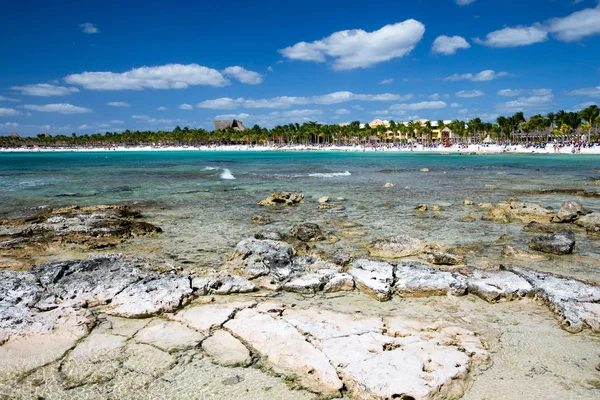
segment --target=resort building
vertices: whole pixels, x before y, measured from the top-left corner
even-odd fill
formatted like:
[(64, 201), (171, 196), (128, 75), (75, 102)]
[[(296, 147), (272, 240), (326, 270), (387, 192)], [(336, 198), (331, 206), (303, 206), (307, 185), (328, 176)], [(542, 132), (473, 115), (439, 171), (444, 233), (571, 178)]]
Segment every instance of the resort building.
[(234, 119), (235, 120), (218, 120), (214, 121), (214, 124), (215, 130), (219, 130), (223, 131), (228, 129), (230, 128), (234, 130), (235, 131), (242, 131), (246, 130), (246, 128), (243, 123), (242, 121)]
[(13, 131), (10, 135), (11, 138), (20, 138), (20, 135), (18, 133), (14, 132)]

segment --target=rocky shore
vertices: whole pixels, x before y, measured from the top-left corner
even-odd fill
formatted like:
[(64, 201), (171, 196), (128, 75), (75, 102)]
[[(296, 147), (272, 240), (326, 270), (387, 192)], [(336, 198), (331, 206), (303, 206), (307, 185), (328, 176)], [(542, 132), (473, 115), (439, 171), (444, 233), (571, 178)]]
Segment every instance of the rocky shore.
[[(595, 283), (515, 265), (509, 261), (520, 255), (570, 257), (577, 247), (573, 230), (595, 236), (598, 225), (595, 215), (576, 202), (565, 202), (557, 213), (540, 205), (511, 201), (482, 206), (482, 220), (498, 223), (522, 222), (526, 231), (536, 233), (530, 244), (531, 251), (505, 249), (506, 261), (484, 268), (471, 266), (465, 253), (403, 234), (364, 243), (367, 256), (325, 251), (314, 244), (336, 243), (336, 233), (311, 222), (292, 226), (288, 232), (264, 230), (238, 243), (221, 268), (192, 271), (159, 269), (143, 259), (116, 254), (94, 255), (86, 259), (40, 263), (26, 270), (23, 265), (32, 261), (35, 247), (60, 249), (73, 244), (93, 248), (109, 247), (135, 236), (159, 233), (160, 228), (138, 220), (142, 216), (128, 207), (114, 206), (46, 210), (34, 216), (0, 223), (3, 257), (18, 261), (9, 269), (0, 270), (0, 360), (0, 398), (120, 398), (203, 398), (194, 388), (205, 386), (235, 398), (244, 386), (249, 398), (279, 397), (283, 398), (416, 399), (458, 399), (476, 385), (484, 370), (495, 367), (495, 355), (504, 352), (498, 328), (490, 327), (509, 314), (527, 324), (531, 316), (519, 317), (522, 307), (536, 309), (535, 318), (543, 318), (541, 304), (567, 334), (600, 334), (600, 287)], [(293, 207), (305, 200), (299, 193), (277, 192), (260, 202), (258, 207)], [(355, 229), (358, 224), (333, 220), (327, 227)], [(580, 394), (596, 386), (591, 377), (574, 390)], [(245, 385), (244, 380), (264, 381), (264, 386)], [(489, 314), (500, 315), (490, 324)]]

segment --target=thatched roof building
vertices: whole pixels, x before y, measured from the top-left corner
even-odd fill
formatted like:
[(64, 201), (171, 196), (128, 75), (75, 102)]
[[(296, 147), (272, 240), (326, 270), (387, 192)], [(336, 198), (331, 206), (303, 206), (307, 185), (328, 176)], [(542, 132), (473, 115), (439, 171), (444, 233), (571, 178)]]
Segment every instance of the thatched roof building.
[(14, 132), (13, 131), (10, 135), (11, 138), (20, 138), (20, 135), (18, 133)]
[(214, 121), (215, 130), (225, 130), (229, 128), (231, 128), (236, 131), (242, 131), (246, 130), (246, 128), (243, 123), (242, 121), (237, 120), (233, 119), (235, 120), (228, 120)]

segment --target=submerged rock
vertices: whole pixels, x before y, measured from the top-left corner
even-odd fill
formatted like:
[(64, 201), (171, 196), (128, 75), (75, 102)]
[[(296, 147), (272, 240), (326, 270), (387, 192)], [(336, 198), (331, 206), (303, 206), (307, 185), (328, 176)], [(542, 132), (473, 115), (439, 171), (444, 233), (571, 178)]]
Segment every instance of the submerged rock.
[(428, 205), (426, 204), (419, 204), (415, 207), (415, 211), (420, 212), (424, 212), (428, 210)]
[(273, 193), (266, 198), (257, 203), (261, 206), (270, 206), (285, 205), (289, 206), (298, 204), (303, 202), (304, 196), (296, 192), (280, 192), (278, 191)]
[(513, 201), (500, 203), (489, 210), (488, 214), (483, 216), (482, 219), (486, 221), (490, 221), (498, 223), (507, 223), (515, 221), (519, 221), (524, 223), (528, 223), (533, 221), (541, 223), (550, 223), (554, 215), (552, 211), (538, 204)]
[(554, 233), (564, 228), (555, 224), (544, 224), (533, 221), (524, 226), (523, 229), (525, 232), (540, 233)]
[(578, 201), (567, 201), (562, 204), (556, 216), (554, 217), (553, 222), (559, 222), (566, 223), (573, 222), (581, 216), (592, 213), (591, 211), (584, 208), (582, 204)]
[(460, 265), (465, 263), (464, 257), (457, 255), (448, 253), (438, 252), (426, 252), (425, 259), (430, 263), (436, 265)]
[(383, 262), (364, 259), (360, 259), (352, 262), (348, 268), (348, 272), (354, 279), (357, 288), (380, 301), (386, 301), (390, 299), (391, 287), (393, 283), (393, 271), (394, 267), (390, 264)]
[(552, 254), (563, 255), (572, 253), (575, 245), (575, 236), (571, 230), (561, 230), (561, 231), (551, 234), (540, 235), (531, 240), (529, 247), (534, 250)]
[(369, 244), (367, 248), (371, 256), (383, 258), (399, 258), (416, 255), (423, 252), (425, 249), (425, 243), (418, 239), (405, 235), (400, 235), (384, 239), (377, 240)]
[(464, 278), (456, 272), (442, 271), (420, 262), (408, 261), (396, 265), (394, 272), (395, 277), (394, 292), (402, 296), (414, 296), (418, 297), (437, 296), (449, 294), (456, 295), (464, 295), (467, 289), (467, 285)]
[(324, 233), (317, 224), (311, 223), (305, 223), (293, 226), (290, 231), (290, 234), (297, 239), (305, 242), (314, 241), (320, 241), (325, 239)]
[(269, 216), (259, 215), (253, 215), (251, 218), (253, 224), (261, 225), (265, 225), (270, 223), (271, 222), (271, 218)]
[(217, 364), (227, 367), (246, 367), (252, 363), (252, 359), (249, 351), (242, 343), (228, 332), (224, 330), (217, 330), (208, 338), (202, 342), (202, 348), (213, 360)]

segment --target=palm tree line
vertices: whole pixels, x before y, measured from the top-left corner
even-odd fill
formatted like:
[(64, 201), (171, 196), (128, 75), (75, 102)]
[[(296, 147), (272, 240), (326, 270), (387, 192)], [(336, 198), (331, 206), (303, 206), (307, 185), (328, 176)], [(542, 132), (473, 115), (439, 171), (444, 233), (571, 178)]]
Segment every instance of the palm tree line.
[[(361, 126), (359, 120), (344, 125), (330, 124), (321, 124), (311, 121), (300, 124), (294, 123), (279, 125), (269, 129), (255, 125), (249, 129), (238, 131), (231, 128), (211, 131), (186, 127), (182, 128), (178, 126), (173, 131), (136, 131), (110, 132), (80, 135), (58, 135), (40, 134), (36, 137), (0, 136), (0, 147), (40, 146), (45, 147), (97, 147), (120, 146), (193, 146), (211, 144), (262, 144), (266, 143), (287, 144), (316, 144), (370, 142), (432, 142), (438, 139), (435, 134), (430, 120), (423, 123), (412, 121), (405, 123), (390, 121), (388, 126), (380, 125), (371, 127), (367, 124)], [(452, 132), (456, 141), (491, 139), (497, 141), (546, 141), (555, 139), (568, 140), (587, 138), (587, 140), (598, 140), (598, 129), (600, 125), (599, 109), (597, 105), (592, 105), (578, 112), (567, 112), (562, 110), (544, 115), (537, 114), (525, 120), (523, 112), (518, 112), (509, 117), (499, 116), (494, 123), (484, 122), (478, 117), (467, 122), (456, 120), (446, 124), (440, 120), (435, 129), (440, 131), (447, 126)]]

